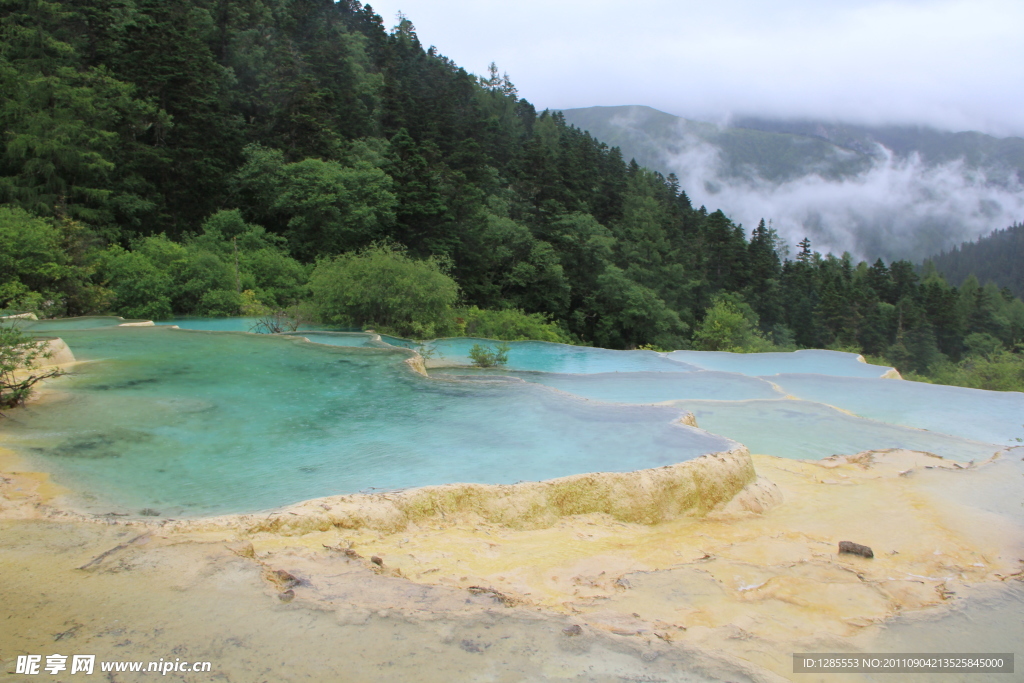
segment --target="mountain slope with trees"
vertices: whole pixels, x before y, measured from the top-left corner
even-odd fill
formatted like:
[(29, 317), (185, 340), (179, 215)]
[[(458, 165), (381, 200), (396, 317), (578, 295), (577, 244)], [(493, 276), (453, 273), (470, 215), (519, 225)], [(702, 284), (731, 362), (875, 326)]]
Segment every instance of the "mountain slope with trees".
[(1005, 182), (1024, 182), (1024, 138), (1016, 137), (1001, 138), (974, 131), (951, 132), (920, 126), (869, 126), (808, 120), (782, 121), (743, 116), (732, 121), (731, 127), (775, 133), (798, 135), (822, 140), (867, 155), (875, 154), (879, 144), (902, 158), (918, 154), (926, 164), (939, 164), (962, 161), (970, 168), (983, 171), (992, 178)]
[(978, 356), (1018, 359), (1024, 326), (1024, 303), (975, 282), (952, 289), (935, 271), (919, 277), (909, 262), (857, 264), (848, 256), (819, 255), (805, 239), (794, 259), (764, 221), (749, 233), (722, 212), (693, 206), (678, 180), (641, 166), (551, 111), (538, 112), (496, 67), (478, 78), (420, 42), (408, 18), (387, 31), (380, 17), (354, 0), (9, 0), (0, 10), (0, 125), (6, 140), (0, 170), (0, 309), (31, 309), (50, 316), (113, 312), (132, 317), (253, 314), (295, 306), (326, 322), (369, 326), (415, 336), (455, 334), (573, 341), (615, 348), (698, 348), (741, 351), (815, 346), (859, 350), (886, 358), (904, 371), (923, 372)]
[(666, 173), (673, 170), (672, 158), (685, 154), (696, 145), (703, 144), (716, 151), (721, 159), (721, 174), (723, 179), (759, 178), (772, 182), (783, 182), (797, 179), (813, 171), (833, 180), (850, 177), (869, 168), (872, 162), (869, 154), (837, 144), (831, 140), (810, 136), (801, 131), (778, 131), (730, 125), (726, 126), (674, 116), (649, 107), (633, 105), (582, 108), (562, 110), (566, 121), (609, 143), (621, 147), (626, 155), (633, 157), (644, 166)]
[(1015, 297), (1024, 297), (1024, 224), (1016, 224), (1002, 230), (995, 230), (989, 235), (972, 242), (965, 242), (947, 252), (943, 252), (929, 259), (935, 267), (949, 282), (959, 285), (972, 275), (987, 282), (991, 281), (1001, 288), (1007, 288)]
[(917, 154), (928, 167), (962, 161), (967, 168), (985, 173), (989, 179), (1003, 184), (1024, 183), (1024, 138), (1014, 137), (1000, 138), (976, 132), (944, 132), (925, 127), (901, 126), (865, 126), (809, 120), (779, 120), (750, 117), (735, 118), (722, 125), (678, 117), (649, 107), (632, 105), (568, 109), (561, 111), (568, 122), (611, 144), (616, 144), (647, 167), (666, 173), (673, 170), (667, 161), (697, 141), (711, 145), (721, 154), (723, 177), (755, 177), (773, 183), (790, 181), (812, 173), (831, 179), (849, 178), (868, 169), (887, 150), (903, 160)]

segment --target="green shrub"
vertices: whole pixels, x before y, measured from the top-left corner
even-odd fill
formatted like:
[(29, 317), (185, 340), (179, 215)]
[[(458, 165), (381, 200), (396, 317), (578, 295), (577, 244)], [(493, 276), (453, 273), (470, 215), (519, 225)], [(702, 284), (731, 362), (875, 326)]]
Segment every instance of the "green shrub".
[(469, 355), (473, 363), (476, 367), (489, 368), (507, 364), (510, 347), (507, 343), (502, 343), (493, 348), (488, 345), (475, 344), (469, 351)]
[(110, 292), (92, 282), (92, 265), (96, 236), (85, 226), (67, 218), (56, 219), (40, 218), (14, 206), (0, 206), (0, 307), (34, 312), (41, 317), (79, 315), (106, 309)]
[[(61, 374), (59, 370), (52, 369), (38, 373), (32, 372), (39, 365), (39, 361), (49, 356), (44, 343), (34, 339), (13, 324), (2, 323), (0, 327), (0, 408), (13, 407), (24, 403), (31, 393), (33, 386), (43, 379)], [(28, 371), (27, 373), (15, 376), (17, 370)]]
[(480, 309), (475, 306), (457, 311), (460, 328), (460, 336), (464, 336), (513, 341), (533, 340), (560, 343), (572, 343), (572, 339), (564, 330), (542, 313), (534, 313), (528, 314), (518, 309), (490, 310)]
[(708, 309), (704, 319), (697, 328), (694, 335), (694, 346), (697, 350), (740, 352), (761, 352), (775, 350), (771, 342), (764, 338), (757, 327), (758, 321), (756, 315), (750, 307), (739, 298), (728, 295), (719, 295), (712, 307)]
[(1024, 355), (1004, 350), (993, 352), (990, 357), (978, 356), (970, 356), (957, 364), (947, 361), (939, 363), (929, 369), (927, 374), (910, 373), (905, 377), (912, 380), (997, 391), (1024, 391)]
[(443, 262), (433, 257), (423, 260), (414, 260), (400, 247), (389, 244), (377, 244), (360, 251), (318, 261), (309, 284), (318, 316), (325, 323), (370, 327), (393, 335), (422, 339), (450, 335), (456, 331), (453, 306), (459, 295), (458, 284), (442, 270)]
[(241, 315), (247, 317), (261, 317), (270, 313), (271, 309), (261, 301), (253, 290), (247, 289), (241, 292)]
[(164, 319), (173, 316), (170, 297), (173, 283), (171, 277), (156, 266), (150, 258), (141, 252), (129, 252), (114, 244), (101, 255), (99, 270), (113, 292), (113, 305), (120, 315), (130, 318), (153, 319)]
[(0, 206), (0, 307), (24, 307), (27, 295), (31, 292), (43, 292), (51, 289), (63, 270), (66, 257), (61, 249), (59, 232), (49, 220), (34, 216), (20, 208), (9, 206)]
[(201, 298), (197, 311), (202, 315), (214, 317), (226, 317), (239, 315), (243, 304), (243, 297), (237, 292), (229, 290), (212, 290), (204, 293)]

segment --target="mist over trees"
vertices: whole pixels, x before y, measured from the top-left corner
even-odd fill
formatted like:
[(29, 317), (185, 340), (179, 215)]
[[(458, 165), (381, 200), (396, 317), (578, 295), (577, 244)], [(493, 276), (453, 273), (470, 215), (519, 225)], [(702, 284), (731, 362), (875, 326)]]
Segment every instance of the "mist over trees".
[(479, 78), (419, 41), (413, 23), (403, 16), (390, 30), (373, 11), (352, 0), (66, 0), (58, 2), (11, 0), (0, 8), (0, 127), (6, 140), (0, 170), (0, 307), (54, 316), (114, 312), (130, 317), (165, 318), (175, 315), (258, 315), (298, 304), (322, 320), (417, 336), (456, 333), (594, 344), (612, 348), (701, 348), (740, 351), (824, 346), (883, 356), (902, 371), (930, 372), (975, 358), (1017, 358), (1024, 333), (1024, 304), (999, 290), (968, 281), (954, 289), (933, 270), (919, 276), (909, 261), (856, 263), (848, 256), (822, 255), (805, 239), (794, 256), (764, 220), (750, 233), (720, 211), (693, 206), (679, 180), (642, 167), (552, 112), (536, 110), (496, 66)]
[(979, 133), (948, 133), (921, 127), (879, 126), (871, 127), (827, 122), (738, 118), (719, 124), (684, 119), (644, 106), (614, 106), (564, 110), (566, 120), (606, 142), (620, 146), (626, 158), (632, 157), (651, 169), (676, 173), (695, 203), (724, 208), (734, 220), (753, 224), (761, 217), (773, 217), (775, 229), (791, 244), (808, 235), (822, 251), (849, 252), (867, 261), (908, 259), (915, 262), (1018, 220), (1024, 215), (1024, 137), (997, 138)]

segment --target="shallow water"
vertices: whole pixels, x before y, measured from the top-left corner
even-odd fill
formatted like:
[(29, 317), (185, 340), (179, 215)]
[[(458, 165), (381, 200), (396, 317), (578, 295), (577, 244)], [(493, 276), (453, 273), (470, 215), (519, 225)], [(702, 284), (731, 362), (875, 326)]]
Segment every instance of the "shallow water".
[(997, 392), (908, 381), (791, 374), (784, 374), (770, 378), (784, 391), (799, 398), (832, 405), (868, 418), (921, 429), (926, 429), (976, 440), (1011, 445), (1024, 435), (1024, 392)]
[(228, 512), (263, 509), (324, 495), (457, 482), (508, 483), (596, 471), (626, 471), (667, 465), (736, 446), (726, 439), (671, 423), (681, 412), (674, 407), (622, 407), (588, 402), (527, 383), (487, 383), (432, 380), (412, 372), (402, 361), (411, 354), (404, 350), (322, 346), (289, 337), (188, 331), (151, 327), (62, 332), (63, 337), (84, 364), (51, 385), (64, 399), (25, 409), (5, 425), (5, 441), (75, 488), (128, 509), (155, 508), (166, 514)]
[(743, 443), (751, 452), (798, 459), (819, 459), (838, 454), (851, 454), (874, 449), (901, 448), (922, 451), (959, 461), (979, 461), (987, 459), (1000, 449), (1000, 445), (970, 440), (935, 432), (907, 428), (852, 416), (825, 405), (803, 401), (782, 399), (738, 402), (718, 401), (681, 401), (677, 404), (694, 413), (701, 428)]
[[(852, 354), (825, 351), (761, 354), (621, 351), (539, 342), (511, 342), (507, 368), (485, 370), (468, 367), (473, 344), (496, 345), (485, 339), (442, 339), (424, 344), (433, 357), (430, 380), (414, 373), (402, 362), (416, 342), (362, 332), (311, 330), (277, 336), (116, 326), (120, 318), (80, 318), (33, 323), (28, 329), (39, 334), (60, 334), (84, 364), (51, 385), (66, 398), (23, 411), (6, 425), (5, 440), (102, 505), (195, 514), (263, 509), (323, 495), (458, 482), (507, 483), (595, 471), (627, 471), (675, 463), (742, 442), (754, 452), (811, 460), (879, 448), (910, 448), (962, 461), (982, 460), (1013, 440), (1015, 423), (1024, 416), (1024, 396), (878, 379), (887, 368), (865, 365)], [(180, 325), (243, 331), (257, 319), (199, 319), (171, 321)], [(718, 436), (670, 425), (686, 409), (695, 412), (700, 427)], [(782, 373), (788, 369), (833, 373), (827, 375)]]
[[(1005, 450), (995, 462), (988, 464), (981, 470), (970, 470), (955, 478), (937, 477), (935, 471), (922, 476), (921, 486), (930, 491), (932, 495), (950, 503), (987, 512), (1001, 518), (1005, 518), (1024, 528), (1024, 446), (1019, 445)], [(950, 506), (951, 514), (955, 515), (955, 508)], [(1024, 555), (1024, 545), (1019, 550)], [(1024, 564), (1024, 556), (1019, 560)]]
[(702, 369), (741, 373), (750, 376), (763, 376), (784, 373), (809, 373), (840, 377), (880, 377), (893, 368), (873, 365), (859, 361), (856, 354), (825, 350), (809, 349), (792, 352), (779, 352), (748, 354), (722, 352), (674, 351), (666, 355), (672, 360), (692, 365)]
[[(664, 355), (651, 351), (624, 351), (532, 341), (508, 342), (509, 348), (507, 370), (567, 373), (656, 372), (687, 372), (695, 370), (695, 366), (671, 360)], [(424, 345), (434, 353), (433, 362), (466, 365), (472, 363), (469, 354), (472, 347), (477, 344), (494, 349), (502, 342), (476, 338), (436, 339)]]
[(681, 399), (727, 400), (731, 401), (764, 398), (782, 398), (783, 394), (766, 381), (738, 374), (708, 371), (681, 372), (636, 372), (573, 374), (510, 371), (498, 373), (461, 368), (442, 368), (430, 371), (431, 376), (453, 376), (481, 380), (506, 377), (544, 385), (571, 394), (592, 400), (636, 404), (656, 403)]
[[(177, 326), (181, 329), (209, 331), (226, 331), (249, 332), (254, 330), (262, 318), (256, 317), (240, 317), (222, 318), (200, 317), (185, 317), (154, 322), (159, 326)], [(327, 326), (312, 324), (301, 324), (297, 330), (324, 330), (337, 329)]]
[(375, 341), (378, 337), (373, 334), (350, 332), (318, 331), (300, 331), (292, 333), (284, 333), (290, 336), (295, 336), (304, 338), (314, 343), (335, 346), (366, 347), (383, 347), (379, 341)]
[[(636, 372), (584, 374), (566, 374), (457, 368), (431, 369), (431, 376), (451, 376), (483, 382), (520, 381), (544, 385), (573, 395), (604, 402), (634, 404), (671, 402), (695, 413), (700, 427), (742, 443), (754, 452), (799, 459), (818, 459), (837, 454), (850, 454), (872, 449), (901, 448), (924, 451), (961, 461), (981, 461), (1015, 440), (1000, 438), (1012, 432), (1016, 421), (1024, 420), (1024, 402), (1021, 395), (943, 387), (955, 391), (928, 393), (934, 386), (896, 380), (832, 377), (817, 375), (782, 375), (760, 378), (725, 372), (699, 371), (680, 373)], [(786, 394), (795, 394), (801, 401), (784, 398)]]
[(382, 341), (391, 345), (404, 348), (416, 349), (420, 347), (423, 343), (412, 340), (382, 334), (380, 335)]
[[(887, 623), (863, 649), (872, 652), (992, 653), (1015, 653), (1015, 674), (899, 674), (900, 681), (958, 683), (974, 683), (1019, 680), (1024, 662), (1024, 618), (1024, 584), (1019, 580), (1009, 579), (994, 583), (973, 586), (963, 595), (956, 594), (946, 609), (906, 614)], [(1007, 559), (1018, 562), (1017, 570), (1024, 567), (1024, 539), (1019, 531), (1024, 527), (1024, 446), (1007, 451), (994, 462), (982, 468), (958, 472), (953, 476), (935, 470), (916, 473), (918, 487), (943, 503), (944, 527), (951, 530), (966, 526), (965, 532), (979, 541), (989, 535), (1004, 544), (1010, 537), (1018, 540)], [(989, 518), (965, 525), (963, 515), (973, 515), (980, 510)], [(879, 674), (874, 676), (865, 675), (864, 680), (887, 681), (894, 677)]]
[(93, 329), (115, 327), (125, 323), (142, 322), (146, 321), (107, 316), (86, 316), (73, 318), (36, 320), (22, 319), (11, 320), (12, 323), (28, 332), (39, 335), (71, 330)]

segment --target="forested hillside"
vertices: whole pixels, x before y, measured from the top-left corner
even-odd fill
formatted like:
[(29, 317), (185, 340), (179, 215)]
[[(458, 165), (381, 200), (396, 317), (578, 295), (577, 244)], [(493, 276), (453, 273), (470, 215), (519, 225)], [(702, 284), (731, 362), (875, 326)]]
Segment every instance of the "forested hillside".
[(950, 282), (958, 285), (972, 275), (994, 283), (1001, 288), (1007, 288), (1015, 297), (1024, 297), (1024, 224), (1016, 224), (1005, 229), (993, 231), (990, 235), (980, 238), (974, 242), (965, 242), (959, 246), (931, 258), (937, 270)]
[(113, 311), (131, 317), (252, 314), (295, 306), (325, 321), (378, 327), (407, 335), (529, 336), (614, 347), (700, 348), (743, 351), (814, 346), (851, 349), (884, 356), (902, 370), (924, 372), (968, 358), (1007, 358), (1024, 337), (1024, 303), (971, 281), (954, 290), (934, 272), (920, 279), (909, 262), (857, 264), (848, 257), (816, 254), (805, 239), (793, 260), (764, 221), (750, 235), (721, 212), (693, 206), (676, 179), (641, 167), (552, 112), (538, 112), (495, 67), (484, 77), (473, 76), (419, 41), (408, 18), (389, 30), (370, 8), (349, 0), (8, 0), (0, 6), (0, 121), (5, 143), (0, 174), (0, 308), (57, 316)]

